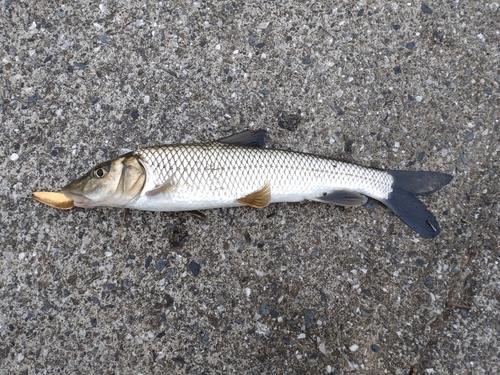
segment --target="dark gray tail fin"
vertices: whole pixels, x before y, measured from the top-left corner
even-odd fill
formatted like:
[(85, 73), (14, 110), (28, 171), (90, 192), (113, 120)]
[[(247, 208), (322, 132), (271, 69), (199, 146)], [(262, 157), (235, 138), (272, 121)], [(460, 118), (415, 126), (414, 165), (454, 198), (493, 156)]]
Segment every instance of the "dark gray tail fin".
[(395, 179), (392, 186), (393, 190), (388, 199), (381, 201), (403, 221), (415, 231), (426, 238), (435, 238), (440, 232), (440, 227), (435, 217), (416, 196), (430, 194), (440, 189), (449, 183), (454, 178), (451, 175), (439, 172), (419, 171), (387, 171)]

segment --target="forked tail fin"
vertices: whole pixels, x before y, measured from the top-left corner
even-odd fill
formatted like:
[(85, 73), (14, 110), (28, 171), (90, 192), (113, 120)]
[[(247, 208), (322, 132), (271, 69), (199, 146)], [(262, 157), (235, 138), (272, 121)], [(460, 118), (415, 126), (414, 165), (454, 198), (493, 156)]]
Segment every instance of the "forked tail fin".
[(428, 210), (427, 206), (420, 201), (417, 196), (430, 194), (440, 189), (449, 183), (453, 178), (453, 176), (445, 173), (425, 171), (387, 171), (394, 179), (392, 187), (392, 191), (387, 199), (381, 201), (403, 221), (415, 231), (426, 238), (435, 238), (440, 232), (440, 227), (434, 215)]

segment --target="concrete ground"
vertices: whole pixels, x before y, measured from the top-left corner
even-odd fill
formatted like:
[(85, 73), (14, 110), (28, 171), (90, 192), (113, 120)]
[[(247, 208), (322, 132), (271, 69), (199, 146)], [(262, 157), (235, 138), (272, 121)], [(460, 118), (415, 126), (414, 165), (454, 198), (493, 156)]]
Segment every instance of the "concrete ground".
[[(319, 374), (421, 374), (499, 374), (498, 345), (500, 338), (499, 204), (500, 4), (489, 1), (418, 2), (404, 1), (314, 2), (224, 1), (68, 2), (4, 0), (0, 6), (0, 128), (2, 176), (0, 180), (0, 374)], [(314, 203), (272, 205), (262, 210), (245, 208), (206, 210), (207, 221), (188, 213), (155, 213), (109, 209), (58, 211), (30, 199), (32, 191), (56, 190), (97, 163), (138, 147), (163, 143), (208, 141), (251, 128), (268, 129), (268, 146), (317, 153), (380, 168), (441, 171), (455, 175), (448, 187), (424, 199), (440, 221), (442, 232), (434, 241), (419, 237), (382, 205), (347, 209)]]

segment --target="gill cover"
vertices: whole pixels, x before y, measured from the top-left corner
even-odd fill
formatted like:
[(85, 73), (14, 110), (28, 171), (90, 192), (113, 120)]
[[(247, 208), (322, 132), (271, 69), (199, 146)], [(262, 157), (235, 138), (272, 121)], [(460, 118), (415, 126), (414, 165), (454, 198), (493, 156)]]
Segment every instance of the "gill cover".
[(87, 208), (91, 207), (102, 206), (123, 207), (138, 195), (141, 191), (145, 183), (146, 175), (144, 168), (132, 152), (112, 160), (100, 164), (95, 167), (85, 175), (62, 188), (62, 193), (74, 200), (74, 206)]

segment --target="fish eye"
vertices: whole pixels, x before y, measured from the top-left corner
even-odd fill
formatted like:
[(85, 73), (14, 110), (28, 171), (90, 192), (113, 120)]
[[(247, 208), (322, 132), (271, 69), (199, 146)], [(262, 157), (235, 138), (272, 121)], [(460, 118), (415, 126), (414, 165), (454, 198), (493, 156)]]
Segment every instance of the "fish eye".
[(104, 177), (107, 171), (102, 167), (96, 167), (93, 173), (96, 178), (100, 178)]

